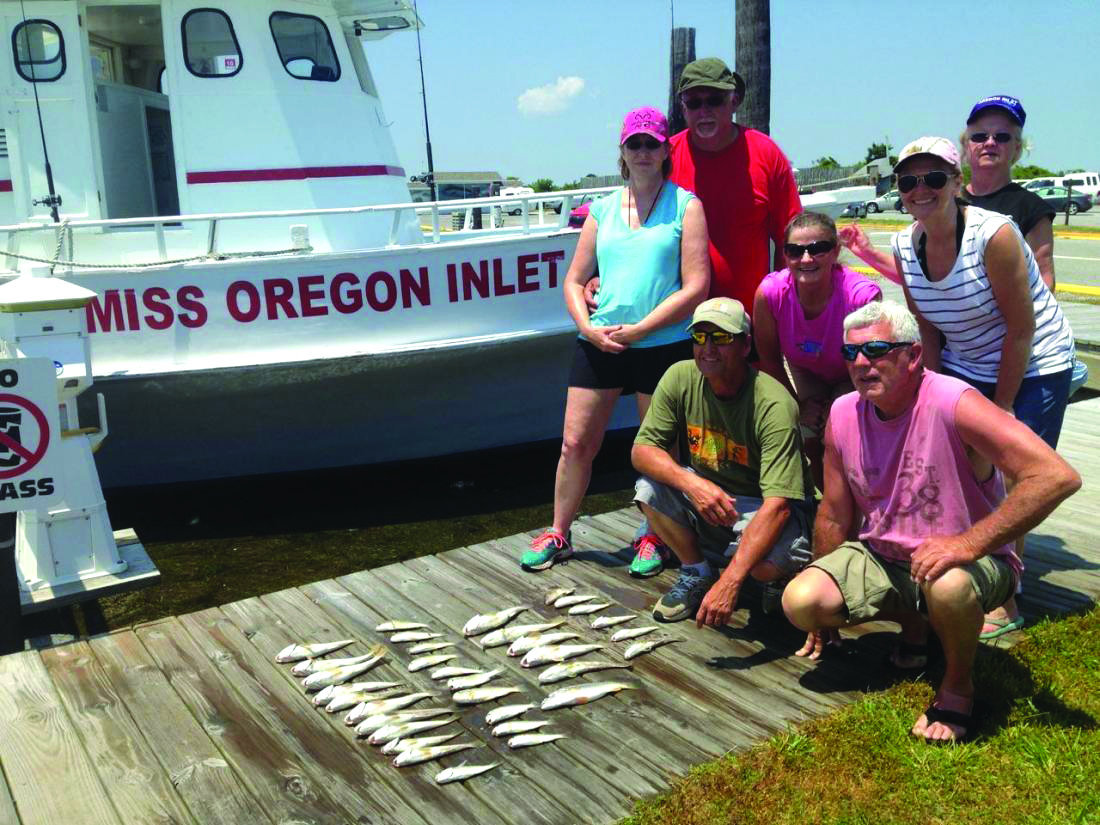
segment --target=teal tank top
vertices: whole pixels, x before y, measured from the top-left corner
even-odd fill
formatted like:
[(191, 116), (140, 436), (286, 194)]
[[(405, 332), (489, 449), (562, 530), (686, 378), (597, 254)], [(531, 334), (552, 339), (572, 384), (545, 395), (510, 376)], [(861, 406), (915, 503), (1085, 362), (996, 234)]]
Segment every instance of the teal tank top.
[[(598, 326), (636, 323), (645, 317), (666, 298), (681, 288), (681, 240), (684, 216), (688, 202), (696, 196), (666, 180), (650, 214), (641, 228), (633, 231), (625, 221), (620, 207), (622, 188), (595, 202), (591, 210), (597, 222), (596, 250), (600, 281), (597, 310), (591, 314), (591, 324)], [(688, 336), (685, 321), (679, 321), (660, 329), (632, 345), (636, 347), (653, 347), (685, 340)]]

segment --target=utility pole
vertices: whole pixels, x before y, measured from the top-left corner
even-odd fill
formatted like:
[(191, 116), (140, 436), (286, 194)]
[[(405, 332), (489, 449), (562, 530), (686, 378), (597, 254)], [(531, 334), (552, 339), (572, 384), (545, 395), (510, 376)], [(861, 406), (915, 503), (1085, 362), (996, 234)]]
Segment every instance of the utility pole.
[(770, 0), (736, 0), (735, 15), (735, 69), (746, 82), (745, 96), (737, 112), (736, 120), (739, 125), (769, 133), (770, 125)]
[(687, 127), (685, 121), (677, 92), (678, 83), (684, 67), (696, 59), (695, 50), (695, 27), (681, 27), (672, 29), (670, 60), (670, 87), (668, 113), (669, 135), (682, 131)]

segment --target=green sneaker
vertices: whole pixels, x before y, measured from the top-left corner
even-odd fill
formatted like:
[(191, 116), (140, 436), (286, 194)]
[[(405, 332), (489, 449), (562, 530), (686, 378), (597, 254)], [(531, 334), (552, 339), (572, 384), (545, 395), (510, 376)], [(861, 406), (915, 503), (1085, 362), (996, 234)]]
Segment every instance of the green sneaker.
[(545, 570), (553, 566), (556, 562), (565, 560), (573, 555), (573, 549), (570, 542), (571, 532), (564, 536), (558, 531), (551, 528), (532, 540), (531, 549), (521, 557), (521, 568), (529, 572)]
[(704, 597), (716, 580), (714, 576), (703, 576), (682, 569), (676, 582), (654, 608), (653, 617), (656, 621), (670, 623), (694, 617)]
[(650, 577), (661, 573), (670, 554), (669, 549), (661, 543), (660, 539), (655, 534), (648, 534), (636, 539), (633, 546), (636, 552), (629, 569), (630, 575), (637, 578)]

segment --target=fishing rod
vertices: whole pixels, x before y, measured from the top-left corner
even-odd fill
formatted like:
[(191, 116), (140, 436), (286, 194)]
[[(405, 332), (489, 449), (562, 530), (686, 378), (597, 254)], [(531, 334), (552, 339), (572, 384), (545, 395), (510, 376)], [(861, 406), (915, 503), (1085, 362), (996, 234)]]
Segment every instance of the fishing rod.
[(428, 115), (426, 103), (426, 94), (421, 47), (420, 26), (416, 0), (413, 0), (414, 15), (416, 19), (416, 31), (422, 95), (426, 142), (426, 148), (428, 171), (427, 176), (430, 189), (430, 197), (433, 202), (437, 200), (437, 194), (434, 173), (431, 144), (428, 123)]
[(37, 81), (31, 49), (27, 19), (23, 0), (19, 0), (23, 21), (22, 29), (24, 36), (24, 42), (31, 73), (31, 80), (43, 154), (49, 196), (40, 200), (32, 200), (32, 206), (44, 205), (49, 207), (52, 218), (55, 223), (60, 223), (58, 207), (62, 204), (62, 199), (56, 192), (45, 138), (42, 114), (37, 88)]

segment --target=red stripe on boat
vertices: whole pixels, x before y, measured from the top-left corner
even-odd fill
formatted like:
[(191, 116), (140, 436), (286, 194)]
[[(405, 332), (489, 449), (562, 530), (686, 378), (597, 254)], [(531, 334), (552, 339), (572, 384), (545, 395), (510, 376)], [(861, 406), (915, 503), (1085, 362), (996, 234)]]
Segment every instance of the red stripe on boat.
[(405, 177), (404, 168), (386, 165), (367, 165), (365, 166), (336, 166), (269, 169), (192, 172), (187, 173), (187, 183), (192, 184), (253, 182), (297, 180), (316, 178), (348, 177), (391, 176)]
[(0, 180), (0, 192), (13, 192), (13, 184), (12, 180)]

